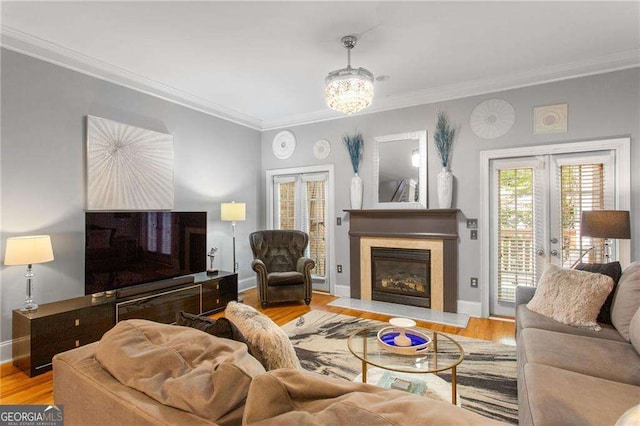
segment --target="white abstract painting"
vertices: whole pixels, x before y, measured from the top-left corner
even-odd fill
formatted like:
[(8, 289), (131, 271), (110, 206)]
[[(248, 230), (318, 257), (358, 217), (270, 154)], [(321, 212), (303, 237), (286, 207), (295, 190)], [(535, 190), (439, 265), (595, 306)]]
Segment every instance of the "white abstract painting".
[(87, 116), (87, 210), (165, 210), (172, 209), (174, 204), (173, 165), (173, 136), (136, 127), (93, 116)]

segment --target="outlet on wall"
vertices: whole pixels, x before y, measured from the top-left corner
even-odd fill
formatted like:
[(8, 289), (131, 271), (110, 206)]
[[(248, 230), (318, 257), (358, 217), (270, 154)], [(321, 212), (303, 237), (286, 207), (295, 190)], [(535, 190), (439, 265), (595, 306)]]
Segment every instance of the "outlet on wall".
[(473, 288), (477, 288), (478, 286), (478, 278), (476, 277), (471, 277), (470, 280), (470, 286)]
[(342, 273), (342, 265), (337, 265), (337, 273)]
[(335, 219), (337, 219), (337, 226), (341, 226), (342, 224), (342, 218), (339, 217)]
[(470, 239), (473, 240), (477, 240), (477, 230), (473, 229), (471, 230), (470, 231)]

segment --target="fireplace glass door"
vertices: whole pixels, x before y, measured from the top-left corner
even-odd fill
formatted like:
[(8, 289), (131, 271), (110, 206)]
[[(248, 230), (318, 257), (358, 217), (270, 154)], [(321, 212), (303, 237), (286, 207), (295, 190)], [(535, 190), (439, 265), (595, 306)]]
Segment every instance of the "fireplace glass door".
[(372, 247), (371, 253), (372, 277), (372, 300), (424, 307), (430, 307), (431, 250)]

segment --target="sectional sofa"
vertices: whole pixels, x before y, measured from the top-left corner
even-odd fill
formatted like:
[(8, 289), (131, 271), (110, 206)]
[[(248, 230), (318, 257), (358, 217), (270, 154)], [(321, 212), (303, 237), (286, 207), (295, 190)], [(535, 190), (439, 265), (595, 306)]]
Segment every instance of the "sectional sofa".
[(500, 423), (448, 403), (399, 391), (322, 376), (293, 368), (283, 368), (267, 371), (257, 359), (248, 353), (247, 345), (228, 339), (215, 337), (197, 329), (140, 320), (130, 320), (119, 323), (98, 342), (56, 355), (53, 360), (54, 380), (54, 402), (64, 406), (65, 425), (191, 425), (322, 425), (400, 425), (409, 424), (496, 425)]
[[(516, 331), (518, 362), (518, 374), (519, 424), (524, 425), (613, 425), (629, 410), (640, 402), (640, 262), (636, 262), (626, 268), (615, 291), (611, 308), (613, 324), (600, 324), (602, 329), (597, 331), (566, 325), (530, 310), (526, 305), (536, 292), (534, 287), (518, 286), (516, 290)], [(640, 412), (626, 416), (630, 424), (640, 424)]]

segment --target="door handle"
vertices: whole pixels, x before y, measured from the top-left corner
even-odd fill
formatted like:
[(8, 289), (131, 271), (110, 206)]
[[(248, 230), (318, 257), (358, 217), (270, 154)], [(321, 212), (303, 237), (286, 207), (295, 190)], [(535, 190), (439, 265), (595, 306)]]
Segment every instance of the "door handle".
[(558, 239), (557, 238), (553, 238), (549, 241), (553, 244), (557, 244), (558, 243)]
[(538, 249), (536, 253), (539, 256), (544, 256), (545, 254), (545, 253), (543, 249)]
[(559, 256), (559, 254), (558, 250), (554, 250), (556, 249), (550, 251), (550, 255), (555, 256)]

